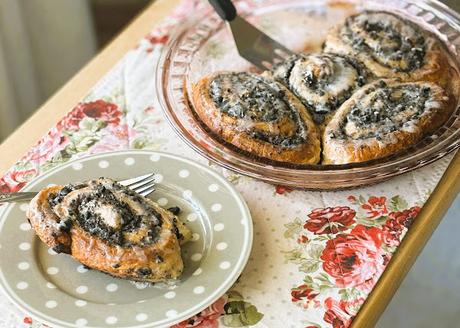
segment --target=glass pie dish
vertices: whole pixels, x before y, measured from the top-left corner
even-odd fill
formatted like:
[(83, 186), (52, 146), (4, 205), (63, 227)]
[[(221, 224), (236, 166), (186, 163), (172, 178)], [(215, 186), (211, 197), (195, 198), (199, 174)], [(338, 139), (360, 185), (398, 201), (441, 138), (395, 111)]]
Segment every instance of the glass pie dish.
[[(254, 72), (258, 70), (239, 56), (228, 28), (208, 5), (197, 11), (202, 14), (188, 20), (174, 35), (163, 49), (157, 68), (157, 89), (159, 102), (171, 126), (185, 142), (201, 155), (232, 171), (274, 184), (314, 190), (337, 190), (373, 184), (431, 163), (460, 147), (460, 109), (459, 105), (441, 128), (415, 145), (392, 155), (365, 162), (340, 165), (298, 165), (272, 161), (242, 151), (209, 132), (197, 118), (190, 98), (192, 86), (202, 77), (222, 70)], [(238, 12), (266, 33), (292, 50), (310, 52), (319, 51), (329, 29), (353, 13), (368, 9), (389, 11), (397, 13), (421, 25), (426, 29), (434, 32), (450, 51), (452, 58), (460, 56), (460, 15), (436, 0), (394, 0), (382, 2), (377, 0), (319, 1), (271, 1), (264, 1), (242, 1), (238, 3)]]

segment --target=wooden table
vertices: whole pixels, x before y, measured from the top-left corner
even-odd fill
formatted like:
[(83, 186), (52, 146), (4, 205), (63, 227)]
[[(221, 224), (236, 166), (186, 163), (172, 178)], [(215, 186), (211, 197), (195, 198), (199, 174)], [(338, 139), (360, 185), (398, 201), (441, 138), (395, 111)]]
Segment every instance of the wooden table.
[[(170, 13), (181, 0), (158, 0), (149, 6), (122, 32), (103, 50), (83, 68), (41, 107), (31, 117), (0, 145), (0, 173), (4, 173), (22, 156), (83, 97), (84, 97), (94, 84), (110, 70), (124, 54), (138, 42), (152, 26), (162, 18)], [(458, 151), (449, 167), (408, 233), (374, 290), (353, 322), (353, 327), (369, 327), (375, 324), (424, 246), (460, 190), (460, 154)]]

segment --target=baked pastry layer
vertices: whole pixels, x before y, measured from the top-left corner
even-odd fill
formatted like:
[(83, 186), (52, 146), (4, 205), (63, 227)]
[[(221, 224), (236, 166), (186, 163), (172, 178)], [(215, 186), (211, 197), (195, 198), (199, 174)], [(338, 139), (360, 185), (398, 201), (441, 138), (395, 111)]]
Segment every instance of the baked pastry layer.
[(41, 240), (58, 253), (67, 253), (88, 267), (122, 278), (140, 281), (155, 282), (178, 278), (182, 274), (183, 266), (180, 250), (180, 242), (184, 242), (191, 238), (191, 231), (171, 213), (157, 204), (110, 179), (101, 178), (76, 185), (58, 186), (48, 187), (40, 191), (30, 204), (27, 216), (33, 228)]
[(369, 79), (369, 75), (366, 69), (358, 62), (351, 57), (327, 53), (322, 53), (318, 54), (305, 54), (295, 55), (280, 64), (277, 65), (270, 71), (263, 74), (270, 76), (282, 83), (294, 93), (302, 102), (310, 112), (316, 124), (322, 124), (327, 123), (338, 107), (358, 88), (364, 85)]
[(457, 102), (444, 89), (431, 82), (401, 82), (397, 80), (379, 80), (358, 90), (350, 99), (343, 103), (325, 129), (323, 137), (323, 164), (342, 164), (365, 161), (377, 158), (397, 152), (419, 141), (427, 134), (432, 133), (442, 125), (452, 112)]
[(365, 11), (346, 19), (345, 23), (332, 30), (329, 34), (324, 45), (324, 51), (352, 56), (363, 63), (376, 77), (391, 78), (399, 78), (404, 81), (431, 81), (445, 87), (449, 84), (450, 76), (453, 72), (449, 62), (448, 55), (440, 41), (433, 35), (414, 23), (395, 14), (384, 12)]
[(244, 72), (221, 72), (203, 78), (193, 86), (192, 93), (194, 108), (200, 120), (213, 132), (226, 141), (243, 150), (261, 157), (277, 161), (299, 164), (317, 164), (320, 159), (320, 143), (318, 130), (305, 107), (286, 87), (270, 78)]

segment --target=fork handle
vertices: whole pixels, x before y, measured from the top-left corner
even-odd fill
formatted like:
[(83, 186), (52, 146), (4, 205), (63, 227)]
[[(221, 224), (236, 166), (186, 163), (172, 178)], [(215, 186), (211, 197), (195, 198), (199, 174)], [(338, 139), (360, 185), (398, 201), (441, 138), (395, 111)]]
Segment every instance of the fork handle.
[(226, 21), (232, 21), (237, 15), (236, 9), (232, 2), (229, 0), (209, 0), (209, 3), (212, 5), (214, 9), (221, 18)]
[(13, 202), (20, 202), (29, 201), (38, 193), (34, 192), (16, 192), (14, 193), (0, 193), (0, 204), (4, 203)]

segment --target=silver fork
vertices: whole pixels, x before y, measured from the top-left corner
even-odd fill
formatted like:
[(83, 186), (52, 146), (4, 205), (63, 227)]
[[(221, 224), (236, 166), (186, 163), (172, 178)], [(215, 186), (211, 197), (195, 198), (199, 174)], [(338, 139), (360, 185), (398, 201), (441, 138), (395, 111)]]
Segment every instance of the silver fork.
[(237, 48), (240, 55), (247, 60), (262, 70), (271, 69), (273, 65), (281, 61), (294, 54), (294, 53), (267, 35), (239, 16), (231, 0), (209, 0), (209, 2), (220, 17), (227, 22), (230, 27)]
[[(124, 180), (118, 181), (121, 185), (129, 188), (143, 196), (146, 196), (155, 191), (155, 173), (150, 173), (144, 175)], [(15, 193), (0, 193), (0, 204), (10, 202), (19, 202), (30, 201), (38, 192), (17, 192)]]

